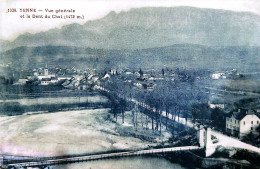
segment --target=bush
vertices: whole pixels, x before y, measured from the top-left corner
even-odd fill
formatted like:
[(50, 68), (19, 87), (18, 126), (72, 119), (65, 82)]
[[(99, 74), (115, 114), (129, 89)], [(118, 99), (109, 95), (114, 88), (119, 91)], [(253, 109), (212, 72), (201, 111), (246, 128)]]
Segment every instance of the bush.
[(0, 113), (6, 115), (10, 116), (15, 115), (20, 115), (24, 113), (24, 108), (19, 104), (21, 103), (15, 102), (2, 102), (4, 103), (0, 103)]

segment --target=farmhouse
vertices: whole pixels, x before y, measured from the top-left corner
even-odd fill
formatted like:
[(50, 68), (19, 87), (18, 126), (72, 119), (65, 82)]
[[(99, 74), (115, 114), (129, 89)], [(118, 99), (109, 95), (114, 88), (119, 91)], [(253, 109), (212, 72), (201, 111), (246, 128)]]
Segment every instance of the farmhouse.
[(225, 79), (226, 78), (225, 73), (216, 73), (216, 72), (212, 74), (211, 77), (213, 79)]
[(242, 109), (238, 109), (231, 111), (226, 119), (226, 131), (231, 134), (235, 136), (239, 136), (241, 138), (245, 136), (251, 132), (254, 134), (259, 134), (256, 130), (260, 123), (259, 113), (256, 112), (252, 110)]

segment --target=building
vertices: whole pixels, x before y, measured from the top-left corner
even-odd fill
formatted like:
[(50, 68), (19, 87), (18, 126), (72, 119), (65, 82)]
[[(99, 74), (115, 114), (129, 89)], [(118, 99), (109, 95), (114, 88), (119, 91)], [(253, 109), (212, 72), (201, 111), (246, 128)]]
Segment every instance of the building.
[(133, 73), (129, 71), (126, 71), (125, 74), (128, 75), (132, 75)]
[(153, 83), (144, 83), (143, 85), (144, 89), (150, 89), (150, 90), (154, 88), (156, 85)]
[(49, 78), (42, 78), (41, 81), (41, 83), (39, 84), (44, 85), (49, 85), (51, 81), (51, 79)]
[(109, 79), (110, 77), (109, 73), (106, 73), (102, 79)]
[(133, 85), (140, 88), (142, 87), (142, 84), (138, 82), (136, 83), (133, 84)]
[(223, 104), (219, 103), (220, 104), (214, 103), (209, 103), (209, 107), (212, 109), (216, 108), (223, 109), (225, 108), (225, 104), (221, 103)]
[(44, 85), (48, 85), (52, 84), (53, 85), (57, 84), (58, 80), (56, 77), (53, 77), (49, 78), (43, 78), (41, 79), (41, 83), (39, 84)]
[(27, 79), (19, 79), (17, 83), (15, 84), (27, 84), (25, 83), (29, 80)]
[(225, 73), (213, 73), (211, 76), (212, 79), (226, 79), (226, 77)]
[(117, 75), (117, 70), (115, 69), (111, 69), (110, 72), (111, 75)]
[(44, 70), (44, 74), (45, 75), (41, 76), (37, 74), (35, 74), (39, 80), (41, 80), (45, 78), (54, 78), (57, 76), (53, 74), (49, 74), (49, 69), (46, 67)]
[[(222, 97), (221, 97), (216, 94), (217, 95), (211, 95), (211, 96), (208, 101), (208, 104), (211, 109), (215, 109), (216, 108), (220, 109), (224, 109), (228, 108), (228, 101), (227, 101)], [(231, 108), (230, 110), (234, 109), (235, 108)]]
[(226, 132), (230, 133), (231, 135), (240, 137), (241, 138), (245, 136), (251, 132), (254, 134), (259, 134), (256, 130), (260, 123), (259, 113), (256, 112), (252, 110), (242, 109), (238, 109), (231, 111), (226, 119)]
[(209, 107), (212, 109), (216, 108), (223, 109), (226, 107), (226, 104), (224, 100), (217, 98), (213, 97), (213, 99), (210, 99), (208, 102)]

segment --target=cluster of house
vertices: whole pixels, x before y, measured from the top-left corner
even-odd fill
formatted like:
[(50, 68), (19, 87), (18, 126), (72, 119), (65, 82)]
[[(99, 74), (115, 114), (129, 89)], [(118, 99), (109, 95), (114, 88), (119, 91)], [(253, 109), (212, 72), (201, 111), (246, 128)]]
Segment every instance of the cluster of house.
[[(62, 86), (70, 88), (76, 88), (80, 90), (86, 90), (91, 84), (95, 84), (100, 82), (103, 80), (107, 80), (111, 78), (111, 76), (118, 75), (126, 81), (130, 83), (134, 86), (140, 88), (148, 89), (153, 89), (156, 85), (156, 81), (164, 80), (166, 79), (174, 81), (174, 76), (167, 76), (159, 75), (155, 77), (150, 74), (146, 74), (141, 71), (131, 72), (126, 70), (120, 73), (113, 69), (104, 72), (99, 74), (93, 73), (85, 73), (84, 75), (62, 76), (55, 74), (50, 74), (48, 68), (46, 67), (43, 75), (39, 75), (36, 71), (34, 75), (40, 82), (40, 85), (49, 85), (56, 84), (61, 81), (63, 81)], [(231, 111), (226, 118), (226, 131), (232, 135), (242, 137), (246, 135), (251, 132), (254, 134), (257, 134), (257, 129), (260, 124), (260, 110), (256, 111), (243, 109), (236, 109)], [(213, 109), (216, 108), (225, 109), (227, 104), (224, 100), (215, 99), (208, 102), (209, 107)], [(224, 78), (226, 74), (224, 73), (211, 74), (213, 79), (219, 79), (220, 77)], [(232, 74), (236, 73), (236, 71), (231, 71)]]
[(54, 84), (58, 82), (58, 77), (57, 79), (56, 75), (52, 74), (49, 74), (49, 72), (48, 68), (45, 68), (44, 70), (44, 74), (43, 76), (36, 74), (38, 73), (33, 74), (39, 79), (41, 83), (39, 84), (43, 85), (47, 85)]
[(62, 86), (66, 87), (67, 88), (72, 88), (81, 90), (85, 90), (89, 88), (93, 85), (98, 84), (101, 82), (99, 81), (110, 79), (110, 77), (117, 74), (117, 71), (115, 70), (109, 70), (111, 71), (106, 71), (103, 73), (98, 73), (100, 74), (93, 72), (88, 72), (90, 73), (84, 72), (83, 74), (79, 75), (74, 75), (72, 76), (63, 83), (62, 82)]
[[(131, 71), (126, 71), (121, 74), (124, 74), (126, 77), (126, 81), (133, 84), (134, 87), (141, 88), (149, 90), (155, 89), (153, 88), (157, 86), (156, 81), (165, 80), (169, 78), (169, 76), (168, 75), (166, 79), (166, 76), (160, 75), (159, 74), (156, 76), (153, 75), (148, 73), (144, 73), (140, 71), (130, 72)], [(172, 78), (171, 76), (169, 80), (175, 81), (174, 80), (173, 76)]]
[(231, 135), (236, 136), (242, 138), (250, 133), (255, 134), (253, 135), (258, 135), (260, 134), (257, 130), (260, 124), (260, 111), (258, 110), (254, 110), (248, 109), (250, 110), (238, 108), (230, 112), (226, 118), (226, 132), (230, 133)]
[(28, 83), (28, 84), (43, 85), (55, 85), (67, 79), (71, 79), (72, 76), (70, 75), (59, 75), (58, 73), (52, 74), (50, 72), (48, 67), (46, 65), (46, 68), (42, 69), (41, 68), (38, 70), (34, 69), (33, 72), (33, 76), (27, 76), (27, 78), (22, 79), (24, 78), (19, 79), (17, 83), (15, 84), (20, 84), (22, 85)]
[[(46, 66), (45, 68), (41, 69), (41, 68), (33, 70), (33, 75), (23, 79), (19, 79), (17, 83), (16, 84), (21, 85), (25, 84), (44, 85), (63, 85), (66, 87), (70, 87), (82, 89), (82, 88), (86, 89), (87, 82), (91, 83), (92, 82), (97, 82), (98, 80), (110, 78), (111, 75), (115, 75), (117, 72), (114, 70), (109, 71), (111, 72), (106, 73), (98, 74), (94, 72), (88, 73), (86, 71), (82, 72), (78, 72), (78, 70), (74, 70), (73, 68), (68, 70), (59, 68), (61, 69), (56, 68), (50, 69)], [(56, 73), (51, 73), (51, 72), (55, 72)]]
[(39, 75), (38, 72), (34, 72), (34, 76), (32, 77), (36, 77), (39, 82), (40, 80), (40, 84), (38, 85), (55, 85), (62, 81), (71, 79), (71, 76), (59, 76), (56, 74), (51, 74), (50, 75), (49, 70), (46, 66), (46, 68), (44, 68), (44, 73), (43, 75)]
[(232, 79), (237, 78), (242, 76), (241, 72), (240, 74), (236, 69), (232, 69), (234, 70), (223, 72), (215, 72), (211, 74), (211, 78), (216, 80), (217, 79), (225, 79), (229, 78)]
[[(260, 124), (260, 110), (257, 111), (253, 110), (249, 110), (238, 108), (240, 109), (235, 109), (230, 111), (227, 115), (226, 120), (226, 131), (231, 134), (235, 136), (237, 136), (241, 138), (245, 136), (251, 132), (254, 134), (259, 134), (257, 130)], [(149, 74), (145, 74), (141, 72), (131, 72), (127, 71), (123, 73), (120, 73), (125, 75), (125, 80), (130, 82), (131, 83), (135, 86), (140, 88), (151, 89), (155, 86), (156, 86), (156, 81), (161, 80), (165, 80), (166, 77), (163, 77), (159, 75), (155, 77), (154, 77)], [(213, 109), (215, 108), (224, 109), (228, 109), (227, 107), (228, 103), (224, 100), (219, 98), (215, 99), (209, 101), (209, 107)], [(109, 74), (111, 75), (111, 73), (107, 73), (104, 77), (110, 78)], [(231, 74), (234, 74), (237, 71), (232, 71)], [(174, 80), (173, 78), (169, 80)]]

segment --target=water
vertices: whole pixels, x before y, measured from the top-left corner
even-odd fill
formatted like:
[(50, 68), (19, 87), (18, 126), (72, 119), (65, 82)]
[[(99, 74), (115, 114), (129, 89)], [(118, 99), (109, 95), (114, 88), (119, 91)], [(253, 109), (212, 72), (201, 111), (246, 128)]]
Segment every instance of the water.
[(107, 102), (107, 100), (106, 98), (102, 96), (96, 95), (97, 96), (92, 96), (74, 97), (56, 97), (50, 98), (52, 97), (42, 98), (30, 98), (16, 99), (4, 100), (0, 100), (0, 104), (2, 102), (17, 102), (21, 104), (22, 105), (30, 106), (33, 105), (41, 105), (46, 104), (50, 105), (55, 104), (64, 104), (81, 103), (87, 103), (85, 102), (92, 103), (103, 103)]
[(176, 163), (172, 163), (165, 159), (160, 157), (125, 157), (127, 158), (111, 159), (110, 159), (95, 161), (84, 162), (67, 164), (61, 165), (57, 165), (49, 167), (51, 169), (102, 169), (186, 169), (186, 168)]
[[(121, 136), (116, 130), (119, 126), (109, 121), (104, 121), (104, 117), (106, 117), (108, 113), (108, 109), (96, 109), (94, 110), (83, 110), (67, 111), (48, 114), (24, 115), (20, 116), (4, 117), (0, 117), (0, 142), (2, 142), (4, 146), (0, 146), (0, 151), (12, 154), (33, 155), (45, 156), (52, 155), (57, 155), (57, 153), (62, 152), (66, 154), (71, 154), (109, 150), (121, 148), (116, 145), (122, 145), (127, 148), (147, 146), (150, 143), (134, 138)], [(50, 166), (46, 168), (59, 169), (82, 169), (80, 168), (93, 169), (150, 169), (167, 168), (182, 169), (186, 168), (178, 164), (172, 163), (165, 159), (160, 157), (145, 157), (140, 156), (136, 157), (130, 157), (84, 162)], [(71, 103), (77, 102), (78, 97), (58, 97), (56, 98), (30, 98), (11, 100), (6, 100), (4, 101), (18, 102), (22, 105), (28, 105)], [(107, 102), (106, 98), (99, 95), (93, 96), (81, 97), (79, 102)], [(132, 119), (128, 119), (129, 123)]]

